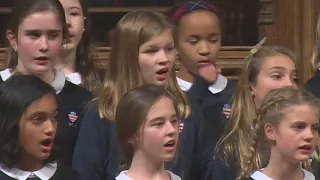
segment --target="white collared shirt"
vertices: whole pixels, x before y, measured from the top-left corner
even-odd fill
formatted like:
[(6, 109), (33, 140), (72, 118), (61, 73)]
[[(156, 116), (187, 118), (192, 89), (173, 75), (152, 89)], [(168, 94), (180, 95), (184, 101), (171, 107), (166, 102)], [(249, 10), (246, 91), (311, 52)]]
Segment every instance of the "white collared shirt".
[(67, 80), (76, 85), (80, 85), (82, 81), (82, 78), (80, 74), (76, 72), (74, 73), (68, 74), (66, 75), (67, 79)]
[[(216, 94), (221, 92), (222, 91), (226, 88), (228, 82), (227, 78), (226, 78), (220, 74), (219, 74), (215, 83), (209, 86), (208, 89), (212, 94)], [(193, 83), (188, 82), (177, 77), (176, 76), (177, 82), (182, 91), (187, 91), (191, 88), (192, 84)]]
[[(264, 170), (262, 169), (260, 170), (258, 170), (253, 173), (250, 177), (255, 180), (273, 180), (273, 179), (262, 173), (261, 170)], [(315, 180), (315, 179), (314, 175), (310, 172), (304, 169), (302, 169), (302, 172), (304, 176), (303, 180)]]
[(47, 163), (44, 167), (39, 170), (34, 172), (26, 171), (21, 170), (17, 168), (8, 168), (1, 164), (0, 165), (0, 170), (5, 174), (10, 177), (14, 179), (21, 180), (26, 180), (27, 178), (36, 176), (42, 180), (49, 180), (55, 173), (57, 169), (57, 163), (55, 162), (53, 163)]
[[(55, 69), (54, 70), (55, 77), (52, 83), (51, 84), (53, 88), (54, 86), (54, 90), (55, 88), (57, 94), (60, 93), (63, 88), (64, 87), (66, 78), (64, 74), (61, 72)], [(6, 70), (0, 71), (0, 75), (2, 80), (5, 81), (12, 76), (11, 70), (9, 69), (4, 69)]]

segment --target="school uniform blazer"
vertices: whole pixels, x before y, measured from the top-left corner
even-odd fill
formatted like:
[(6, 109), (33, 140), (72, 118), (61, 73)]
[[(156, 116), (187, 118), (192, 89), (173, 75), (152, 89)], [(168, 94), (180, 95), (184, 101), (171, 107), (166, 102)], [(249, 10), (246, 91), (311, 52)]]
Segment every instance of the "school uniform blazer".
[(107, 119), (100, 119), (98, 111), (98, 101), (96, 100), (91, 102), (90, 102), (84, 116), (83, 123), (79, 133), (78, 139), (75, 148), (73, 158), (72, 166), (80, 175), (80, 180), (114, 180), (117, 174), (118, 165), (119, 161), (119, 145), (117, 141), (116, 135), (115, 122)]

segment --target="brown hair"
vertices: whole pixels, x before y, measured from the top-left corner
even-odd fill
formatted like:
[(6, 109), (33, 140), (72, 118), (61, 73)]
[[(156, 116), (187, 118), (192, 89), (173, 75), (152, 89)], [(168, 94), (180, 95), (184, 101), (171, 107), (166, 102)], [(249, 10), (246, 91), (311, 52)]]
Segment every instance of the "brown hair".
[[(58, 0), (16, 0), (13, 6), (10, 20), (7, 29), (8, 30), (12, 31), (15, 36), (17, 36), (19, 27), (26, 17), (33, 13), (49, 11), (54, 12), (61, 24), (62, 28), (63, 38), (66, 39), (68, 33), (68, 29), (65, 18), (64, 10), (62, 6)], [(15, 69), (17, 65), (18, 61), (18, 56), (17, 52), (14, 51), (10, 44), (11, 43), (8, 43), (9, 47), (8, 49), (8, 53), (9, 61), (7, 67), (13, 69)]]
[[(244, 156), (244, 165), (238, 178), (239, 179), (247, 179), (248, 177), (253, 171), (261, 168), (261, 163), (258, 158), (260, 152), (259, 147), (263, 146), (263, 144), (267, 143), (264, 130), (264, 126), (267, 124), (270, 124), (276, 127), (288, 112), (284, 111), (291, 107), (301, 105), (306, 105), (316, 108), (319, 116), (320, 110), (320, 100), (312, 95), (306, 91), (290, 87), (285, 87), (287, 88), (283, 88), (272, 90), (266, 94), (261, 107), (258, 112), (253, 124), (253, 133), (250, 134), (250, 142), (249, 146), (248, 146), (250, 150), (246, 156)], [(258, 163), (260, 166), (257, 166)]]
[(255, 105), (254, 100), (251, 93), (251, 85), (256, 85), (257, 81), (257, 77), (261, 69), (261, 66), (265, 63), (265, 58), (280, 55), (284, 55), (289, 57), (296, 65), (296, 60), (295, 55), (292, 51), (286, 48), (278, 46), (265, 46), (259, 49), (256, 53), (252, 54), (249, 58), (245, 60), (244, 66), (240, 75), (232, 102), (232, 113), (229, 121), (223, 134), (218, 143), (215, 151), (222, 151), (225, 157), (225, 162), (229, 165), (235, 161), (239, 162), (239, 168), (242, 169), (245, 163), (244, 157), (250, 150), (249, 148), (252, 131), (251, 127), (256, 116), (256, 109)]
[(175, 110), (179, 115), (178, 105), (176, 100), (167, 90), (162, 87), (154, 85), (146, 85), (131, 90), (124, 94), (119, 103), (116, 109), (116, 113), (115, 117), (116, 125), (117, 135), (124, 157), (125, 161), (130, 161), (133, 156), (133, 149), (132, 145), (128, 142), (130, 138), (134, 137), (145, 122), (148, 113), (150, 109), (160, 98), (165, 97), (169, 98), (173, 102)]
[[(171, 28), (171, 25), (164, 15), (160, 13), (147, 10), (138, 10), (126, 14), (118, 23), (114, 31), (114, 38), (112, 44), (111, 56), (108, 64), (107, 79), (104, 84), (104, 88), (100, 97), (99, 98), (99, 114), (101, 118), (105, 117), (111, 120), (115, 120), (115, 110), (121, 97), (128, 91), (144, 84), (140, 74), (138, 58), (139, 58), (139, 47), (153, 37), (158, 35), (166, 29)], [(183, 117), (187, 117), (191, 112), (184, 94), (179, 87), (176, 81), (176, 75), (173, 67), (169, 80), (167, 90), (176, 97), (179, 103), (178, 104), (179, 112), (181, 112)]]
[(311, 59), (311, 64), (312, 66), (315, 71), (319, 68), (320, 64), (319, 65), (320, 61), (320, 15), (319, 13), (318, 20), (318, 21), (316, 29), (316, 39)]

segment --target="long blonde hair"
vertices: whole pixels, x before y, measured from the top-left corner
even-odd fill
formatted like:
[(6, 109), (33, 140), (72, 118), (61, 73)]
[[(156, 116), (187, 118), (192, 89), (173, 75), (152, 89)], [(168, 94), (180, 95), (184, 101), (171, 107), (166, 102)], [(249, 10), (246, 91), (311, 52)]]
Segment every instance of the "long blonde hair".
[[(257, 115), (254, 100), (251, 93), (251, 86), (256, 85), (257, 81), (257, 77), (265, 60), (265, 58), (280, 55), (285, 55), (289, 57), (296, 65), (295, 55), (292, 51), (286, 48), (278, 46), (265, 46), (260, 48), (252, 55), (246, 60), (238, 81), (237, 86), (234, 97), (232, 101), (232, 114), (224, 132), (217, 145), (215, 151), (218, 151), (224, 155), (226, 164), (230, 166), (233, 161), (239, 162), (239, 168), (242, 169), (245, 165), (245, 161), (244, 156), (250, 152), (250, 148), (251, 141), (250, 141), (252, 133), (252, 126), (253, 122)], [(256, 165), (256, 166), (260, 167), (261, 158), (257, 155), (257, 160), (253, 161)]]
[(316, 41), (314, 46), (312, 55), (311, 59), (311, 63), (312, 67), (315, 71), (319, 68), (320, 64), (319, 65), (320, 61), (320, 14), (319, 14), (317, 26), (316, 31)]
[(286, 112), (285, 110), (291, 107), (301, 105), (307, 105), (316, 108), (319, 116), (320, 110), (320, 100), (309, 93), (305, 91), (290, 87), (286, 87), (284, 88), (272, 90), (267, 93), (259, 110), (257, 114), (257, 117), (253, 123), (253, 132), (250, 137), (251, 137), (250, 142), (251, 141), (250, 145), (248, 146), (250, 150), (248, 154), (244, 158), (244, 165), (238, 178), (239, 179), (248, 179), (248, 177), (253, 171), (262, 168), (259, 166), (257, 166), (257, 159), (259, 159), (259, 147), (263, 146), (263, 144), (268, 144), (265, 135), (264, 127), (266, 124), (270, 124), (276, 127), (284, 117)]
[[(104, 85), (104, 90), (99, 98), (99, 107), (98, 107), (100, 118), (104, 117), (114, 121), (116, 108), (123, 95), (130, 90), (143, 85), (143, 81), (139, 69), (138, 56), (139, 58), (139, 47), (153, 37), (158, 35), (166, 29), (172, 27), (166, 17), (160, 13), (147, 10), (138, 10), (126, 14), (118, 23), (114, 31), (111, 54), (110, 60), (108, 64), (107, 79)], [(174, 67), (169, 78), (169, 82), (167, 90), (177, 98), (179, 112), (181, 112), (180, 117), (186, 118), (191, 112), (184, 94), (180, 89), (176, 81)]]

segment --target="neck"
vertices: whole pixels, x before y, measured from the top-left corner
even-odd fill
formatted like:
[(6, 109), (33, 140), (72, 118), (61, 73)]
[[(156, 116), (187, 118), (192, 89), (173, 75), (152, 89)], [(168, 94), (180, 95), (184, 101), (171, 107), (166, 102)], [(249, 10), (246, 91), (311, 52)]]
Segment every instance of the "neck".
[(18, 63), (18, 64), (16, 68), (21, 74), (27, 75), (31, 75), (36, 76), (45, 82), (49, 84), (51, 84), (53, 81), (55, 76), (53, 70), (48, 71), (43, 73), (32, 73), (28, 72), (20, 62), (19, 60)]
[(193, 83), (194, 78), (191, 73), (187, 70), (187, 68), (180, 63), (180, 68), (178, 74), (177, 72), (177, 77), (188, 82)]
[(262, 172), (266, 175), (275, 180), (301, 180), (303, 179), (303, 175), (301, 169), (300, 163), (291, 161), (286, 158), (285, 158), (274, 148), (271, 149), (271, 154), (269, 162), (267, 166)]
[(35, 159), (28, 156), (21, 156), (20, 161), (17, 166), (17, 168), (24, 171), (28, 171), (32, 172), (37, 171), (44, 167), (44, 161), (42, 160), (35, 160)]
[(58, 63), (56, 66), (57, 69), (65, 74), (65, 75), (73, 73), (77, 70), (75, 68), (76, 64), (76, 49), (72, 49), (74, 50), (66, 50), (62, 51), (62, 52), (59, 58)]
[(136, 152), (132, 160), (131, 166), (126, 174), (128, 176), (133, 179), (146, 180), (152, 180), (159, 179), (164, 180), (169, 179), (168, 173), (165, 171), (164, 167), (164, 163), (159, 161), (155, 162), (156, 161), (150, 161), (151, 158), (146, 157), (144, 153), (138, 152)]

